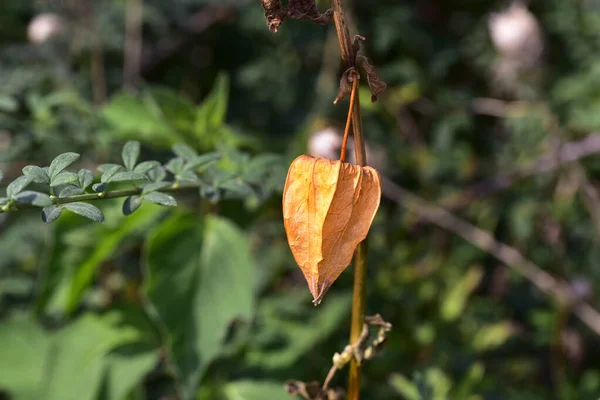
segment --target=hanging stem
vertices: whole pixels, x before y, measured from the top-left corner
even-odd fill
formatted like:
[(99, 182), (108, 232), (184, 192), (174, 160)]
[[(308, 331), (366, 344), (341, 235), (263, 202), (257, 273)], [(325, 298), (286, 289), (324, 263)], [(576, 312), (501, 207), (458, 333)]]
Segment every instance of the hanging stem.
[(341, 150), (340, 157), (340, 161), (344, 162), (346, 157), (346, 152), (347, 142), (349, 134), (353, 113), (354, 106), (358, 83), (359, 77), (352, 73), (353, 80), (352, 89), (350, 98), (350, 102), (347, 119), (345, 127), (344, 135)]
[[(359, 244), (354, 259), (354, 281), (350, 341), (352, 345), (360, 340), (365, 315), (366, 293), (367, 247), (367, 239)], [(353, 49), (346, 18), (344, 14), (342, 0), (332, 0), (332, 7), (334, 11), (334, 17), (342, 58), (346, 69), (355, 66), (356, 55)], [(352, 124), (357, 165), (363, 166), (367, 164), (358, 90), (352, 90), (355, 99), (352, 105)], [(350, 367), (348, 393), (348, 400), (358, 400), (360, 396), (361, 369), (359, 363), (353, 358)], [(353, 81), (353, 89), (357, 80)]]

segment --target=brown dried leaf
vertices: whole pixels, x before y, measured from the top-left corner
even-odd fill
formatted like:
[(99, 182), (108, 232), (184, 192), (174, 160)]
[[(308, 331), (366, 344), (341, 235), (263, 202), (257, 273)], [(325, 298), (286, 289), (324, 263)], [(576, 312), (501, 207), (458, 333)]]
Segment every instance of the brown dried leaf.
[(357, 60), (361, 65), (364, 69), (367, 75), (368, 84), (372, 94), (372, 102), (376, 101), (379, 94), (385, 90), (387, 85), (377, 76), (375, 69), (372, 65), (370, 65), (366, 57), (361, 55), (357, 57)]
[(338, 93), (334, 101), (334, 105), (338, 103), (346, 97), (350, 95), (352, 90), (352, 84), (354, 79), (359, 79), (359, 74), (357, 73), (355, 68), (351, 67), (344, 72), (340, 80), (340, 84), (339, 86)]
[(292, 19), (301, 20), (310, 20), (316, 23), (323, 24), (328, 24), (331, 20), (333, 16), (333, 9), (328, 9), (325, 13), (321, 14), (318, 9), (315, 0), (288, 0), (288, 14)]
[(332, 284), (350, 263), (357, 245), (366, 237), (379, 205), (381, 194), (380, 176), (372, 167), (361, 167), (356, 165), (303, 155), (294, 160), (289, 169), (283, 196), (283, 209), (284, 223), (290, 247), (297, 263), (303, 272), (314, 300), (315, 306), (319, 304), (323, 296)]
[(286, 17), (286, 12), (282, 8), (280, 0), (262, 0), (262, 4), (269, 28), (270, 32), (277, 32), (280, 25)]

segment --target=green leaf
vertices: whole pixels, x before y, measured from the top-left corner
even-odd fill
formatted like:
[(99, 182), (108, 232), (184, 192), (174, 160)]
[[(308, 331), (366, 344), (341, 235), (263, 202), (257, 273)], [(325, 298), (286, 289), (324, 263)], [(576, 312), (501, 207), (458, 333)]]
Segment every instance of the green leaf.
[(215, 163), (221, 158), (221, 154), (217, 153), (207, 153), (189, 160), (185, 165), (185, 169), (188, 170), (204, 169), (211, 165)]
[(50, 164), (48, 174), (52, 182), (59, 173), (79, 159), (80, 155), (76, 153), (68, 152), (69, 153), (64, 153), (56, 157)]
[(128, 141), (124, 146), (122, 150), (122, 159), (124, 163), (125, 168), (129, 171), (133, 170), (136, 164), (139, 157), (140, 151), (140, 143), (136, 141)]
[(148, 180), (147, 176), (144, 174), (133, 172), (117, 172), (108, 179), (108, 182), (124, 182), (144, 180)]
[(468, 298), (477, 287), (483, 277), (484, 272), (481, 267), (476, 266), (470, 268), (459, 281), (451, 287), (449, 289), (446, 294), (442, 296), (441, 313), (442, 318), (446, 321), (453, 321), (461, 316), (467, 303)]
[(147, 174), (150, 179), (154, 182), (159, 182), (163, 181), (166, 177), (166, 173), (165, 168), (159, 165), (155, 168), (151, 169)]
[(12, 96), (5, 94), (0, 94), (0, 111), (9, 112), (13, 112), (17, 110), (18, 108), (18, 101)]
[(110, 131), (112, 135), (116, 134), (118, 138), (122, 139), (129, 138), (134, 138), (150, 145), (162, 147), (167, 147), (183, 139), (176, 130), (169, 123), (160, 109), (152, 99), (143, 99), (127, 93), (122, 93), (112, 98), (109, 103), (105, 105), (102, 111), (105, 119), (114, 129)]
[(41, 386), (44, 400), (94, 400), (98, 399), (109, 361), (109, 356), (113, 350), (126, 345), (139, 342), (141, 334), (138, 330), (120, 323), (121, 316), (115, 312), (100, 316), (87, 314), (73, 322), (54, 336), (48, 356), (49, 364), (45, 364), (46, 368), (43, 382)]
[(39, 207), (46, 207), (52, 205), (53, 203), (49, 196), (47, 194), (33, 191), (23, 191), (14, 196), (15, 201), (19, 203), (26, 204)]
[(161, 165), (158, 161), (144, 161), (134, 167), (133, 172), (139, 173), (146, 174), (155, 168)]
[(104, 173), (107, 171), (112, 169), (117, 166), (122, 168), (122, 166), (118, 164), (114, 163), (107, 163), (97, 166), (97, 170), (102, 173)]
[(9, 184), (6, 189), (7, 197), (12, 198), (19, 193), (33, 181), (33, 176), (24, 175), (19, 177)]
[(185, 144), (181, 143), (179, 143), (172, 146), (172, 148), (173, 152), (180, 158), (181, 158), (187, 162), (194, 159), (198, 156), (197, 152), (189, 146)]
[(143, 199), (159, 205), (168, 206), (176, 206), (177, 203), (174, 197), (165, 193), (153, 191), (155, 192), (146, 193), (143, 197)]
[(146, 184), (143, 188), (142, 194), (146, 194), (163, 189), (164, 188), (171, 186), (171, 182), (151, 182), (153, 183)]
[(95, 222), (104, 222), (104, 216), (101, 210), (94, 206), (90, 204), (82, 202), (75, 202), (73, 203), (69, 203), (62, 205), (62, 207), (72, 212), (82, 216), (91, 220)]
[(172, 159), (167, 163), (165, 167), (167, 171), (171, 172), (172, 174), (177, 175), (183, 170), (184, 162), (185, 161), (181, 158), (177, 157)]
[(200, 181), (198, 175), (194, 172), (189, 170), (185, 170), (176, 176), (178, 180), (182, 183), (192, 183)]
[(46, 223), (48, 224), (53, 222), (59, 218), (61, 216), (62, 212), (62, 208), (53, 205), (43, 208), (42, 213), (42, 220)]
[(248, 240), (242, 231), (230, 222), (219, 217), (208, 215), (203, 222), (192, 214), (177, 213), (169, 218), (150, 235), (145, 247), (145, 258), (149, 271), (149, 277), (145, 282), (144, 290), (165, 325), (176, 372), (180, 380), (184, 398), (191, 398), (208, 364), (219, 355), (230, 324), (235, 318), (250, 319), (253, 309), (255, 268)]
[(101, 176), (101, 183), (108, 183), (110, 180), (115, 174), (123, 169), (123, 167), (119, 165), (113, 165), (104, 170)]
[(245, 380), (247, 381), (238, 381), (226, 384), (224, 387), (224, 391), (227, 400), (261, 400), (265, 399), (274, 400), (290, 400), (290, 397), (285, 390), (283, 383), (275, 382), (253, 381)]
[(27, 165), (29, 166), (24, 167), (22, 171), (24, 175), (32, 176), (33, 182), (43, 184), (50, 184), (50, 178), (45, 170), (41, 167), (32, 165)]
[(77, 174), (70, 172), (64, 171), (53, 177), (49, 186), (54, 187), (71, 183), (76, 182), (78, 182), (78, 178), (79, 179)]
[(101, 193), (105, 191), (108, 186), (108, 183), (104, 182), (102, 183), (94, 183), (92, 186), (92, 190), (97, 193)]
[(122, 209), (123, 214), (127, 216), (132, 214), (134, 212), (140, 207), (142, 203), (142, 199), (141, 197), (137, 195), (132, 195), (134, 196), (130, 196), (124, 201)]
[(85, 190), (87, 188), (92, 184), (93, 180), (93, 172), (87, 169), (81, 169), (78, 173), (78, 179), (80, 188)]
[(194, 129), (196, 136), (202, 142), (206, 135), (219, 128), (224, 123), (226, 115), (227, 109), (229, 86), (229, 78), (224, 74), (220, 74), (217, 79), (211, 92), (204, 100), (202, 104), (197, 109)]
[(0, 388), (7, 391), (15, 399), (22, 399), (29, 400), (47, 398), (41, 390), (41, 386), (44, 379), (44, 371), (51, 359), (48, 351), (50, 344), (50, 338), (31, 317), (19, 316), (4, 321), (0, 325), (0, 343), (2, 343), (2, 357), (0, 357)]
[(83, 194), (85, 194), (85, 191), (79, 187), (69, 185), (62, 189), (58, 196), (59, 198), (63, 198), (75, 196)]

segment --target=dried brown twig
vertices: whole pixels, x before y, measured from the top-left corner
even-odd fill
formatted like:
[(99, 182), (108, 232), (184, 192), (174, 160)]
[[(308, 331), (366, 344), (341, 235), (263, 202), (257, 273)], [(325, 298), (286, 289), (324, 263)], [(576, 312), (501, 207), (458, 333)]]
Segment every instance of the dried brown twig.
[(383, 194), (387, 197), (402, 205), (420, 217), (430, 222), (458, 235), (475, 246), (493, 256), (529, 280), (539, 289), (571, 309), (574, 314), (596, 334), (600, 335), (600, 313), (590, 305), (582, 300), (575, 292), (568, 283), (549, 274), (524, 256), (520, 251), (497, 240), (488, 232), (481, 229), (454, 215), (442, 207), (432, 204), (408, 191), (382, 175)]
[[(285, 385), (287, 392), (291, 395), (299, 395), (308, 400), (341, 400), (344, 396), (344, 391), (340, 389), (331, 389), (329, 386), (337, 371), (342, 369), (350, 362), (354, 360), (360, 364), (364, 360), (371, 359), (378, 354), (387, 338), (387, 332), (391, 331), (392, 325), (388, 322), (384, 321), (380, 314), (365, 317), (362, 327), (361, 334), (358, 341), (352, 345), (347, 345), (341, 353), (335, 353), (333, 357), (333, 364), (322, 386), (317, 382), (304, 382), (293, 380), (287, 381)], [(369, 344), (370, 334), (369, 326), (378, 327), (378, 331), (373, 340)]]

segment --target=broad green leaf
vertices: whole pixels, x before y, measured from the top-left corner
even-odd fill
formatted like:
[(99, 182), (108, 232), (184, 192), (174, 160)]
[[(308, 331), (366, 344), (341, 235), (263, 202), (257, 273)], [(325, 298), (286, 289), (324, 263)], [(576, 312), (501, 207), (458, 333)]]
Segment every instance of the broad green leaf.
[(133, 181), (148, 180), (147, 176), (145, 174), (133, 172), (117, 172), (109, 178), (107, 182), (126, 182)]
[(63, 198), (75, 196), (80, 195), (85, 193), (85, 192), (82, 188), (75, 186), (68, 185), (63, 189), (62, 189), (58, 196), (59, 198)]
[(140, 151), (140, 143), (136, 141), (128, 141), (124, 146), (122, 150), (122, 159), (125, 167), (128, 171), (132, 171), (136, 164), (139, 157)]
[(161, 164), (157, 161), (144, 161), (139, 164), (135, 166), (133, 172), (139, 173), (146, 174)]
[(154, 324), (142, 308), (135, 306), (128, 306), (124, 305), (118, 309), (123, 315), (122, 320), (137, 329), (141, 336), (139, 340), (134, 343), (116, 348), (106, 358), (107, 369), (105, 378), (105, 389), (106, 399), (125, 400), (134, 387), (142, 382), (145, 376), (155, 367), (159, 360), (159, 350), (161, 346), (160, 334)]
[(79, 179), (77, 174), (70, 172), (64, 171), (54, 176), (51, 180), (50, 186), (54, 187), (71, 183), (76, 182), (78, 182), (78, 178)]
[(104, 171), (103, 172), (101, 176), (101, 183), (106, 183), (110, 182), (111, 178), (116, 174), (123, 169), (123, 167), (119, 165), (113, 165), (109, 167)]
[(253, 381), (248, 380), (246, 381), (238, 381), (229, 383), (224, 386), (224, 391), (227, 400), (261, 400), (265, 399), (274, 400), (290, 400), (290, 396), (286, 392), (283, 383), (275, 382)]
[(121, 139), (134, 138), (152, 146), (167, 147), (175, 143), (184, 140), (177, 131), (164, 119), (164, 115), (156, 105), (145, 103), (143, 99), (127, 93), (122, 93), (112, 98), (109, 103), (105, 105), (102, 112), (105, 119), (113, 128), (110, 133)]
[(166, 206), (176, 206), (177, 203), (174, 197), (165, 193), (155, 191), (145, 194), (143, 197), (143, 199), (159, 205)]
[(197, 110), (194, 131), (201, 144), (205, 139), (206, 135), (219, 128), (224, 123), (226, 115), (228, 102), (229, 78), (224, 74), (220, 74), (217, 78), (210, 94), (204, 100)]
[(172, 148), (173, 152), (179, 157), (183, 159), (187, 162), (194, 159), (198, 156), (197, 152), (189, 146), (185, 144), (181, 143), (179, 143), (172, 146)]
[(24, 175), (32, 176), (33, 182), (43, 184), (50, 184), (50, 178), (45, 170), (41, 167), (32, 165), (27, 165), (29, 166), (24, 167), (22, 171)]
[(14, 196), (15, 201), (19, 203), (32, 205), (38, 207), (44, 207), (51, 206), (53, 203), (49, 196), (47, 194), (33, 191), (23, 191), (18, 194)]
[(42, 220), (46, 223), (50, 223), (55, 221), (55, 220), (59, 218), (62, 213), (62, 208), (53, 205), (51, 206), (45, 207), (42, 211)]
[(0, 342), (2, 346), (2, 355), (0, 359), (0, 388), (9, 392), (15, 399), (26, 400), (46, 399), (41, 390), (41, 385), (44, 378), (44, 369), (50, 361), (48, 350), (50, 343), (50, 338), (30, 316), (16, 316), (7, 320), (3, 320), (0, 326)]
[(46, 369), (42, 386), (43, 400), (97, 400), (100, 391), (108, 362), (109, 354), (118, 347), (139, 342), (142, 333), (129, 326), (123, 326), (120, 322), (121, 316), (114, 311), (101, 317), (89, 314), (85, 315), (54, 335), (50, 352), (51, 362), (46, 364)]
[(24, 175), (17, 178), (8, 185), (6, 191), (7, 197), (12, 198), (19, 193), (33, 181), (33, 176)]
[(78, 179), (80, 188), (84, 189), (84, 190), (90, 186), (92, 184), (93, 180), (93, 172), (87, 169), (81, 169), (78, 173)]
[(150, 235), (146, 245), (145, 258), (149, 271), (149, 277), (145, 282), (144, 291), (164, 323), (170, 345), (176, 373), (180, 381), (184, 399), (191, 399), (208, 364), (219, 355), (230, 323), (237, 318), (247, 319), (251, 317), (254, 300), (254, 284), (255, 268), (248, 240), (242, 231), (230, 222), (219, 217), (209, 215), (202, 221), (192, 214), (177, 213), (169, 218)]
[(193, 130), (195, 107), (188, 99), (171, 89), (160, 87), (154, 87), (149, 91), (149, 95), (160, 110), (161, 113), (167, 121), (180, 131), (186, 132), (190, 132)]
[(146, 194), (159, 190), (163, 189), (172, 185), (171, 184), (170, 182), (151, 182), (153, 183), (146, 184), (143, 188), (142, 194)]
[(177, 179), (182, 183), (194, 183), (199, 181), (199, 177), (198, 176), (195, 172), (188, 170), (184, 170), (179, 174), (177, 175)]
[(95, 245), (93, 250), (84, 260), (73, 266), (73, 276), (67, 277), (68, 285), (68, 290), (66, 302), (63, 306), (66, 311), (70, 312), (74, 311), (79, 304), (81, 297), (92, 282), (95, 274), (99, 266), (105, 261), (114, 256), (122, 242), (129, 237), (142, 232), (162, 214), (162, 209), (156, 206), (148, 205), (127, 217), (123, 217), (120, 223), (112, 227), (103, 227), (99, 233), (99, 240)]
[(64, 153), (56, 157), (51, 163), (49, 167), (48, 174), (52, 182), (59, 173), (79, 159), (80, 155), (76, 153), (68, 152), (70, 153)]
[(140, 196), (134, 195), (132, 196), (127, 197), (123, 204), (122, 210), (124, 215), (129, 216), (127, 215), (131, 215), (134, 212), (140, 207), (142, 203), (142, 199)]
[(104, 222), (104, 216), (101, 210), (94, 206), (88, 203), (80, 202), (76, 202), (72, 203), (68, 203), (61, 206), (68, 210), (91, 220), (95, 222)]

